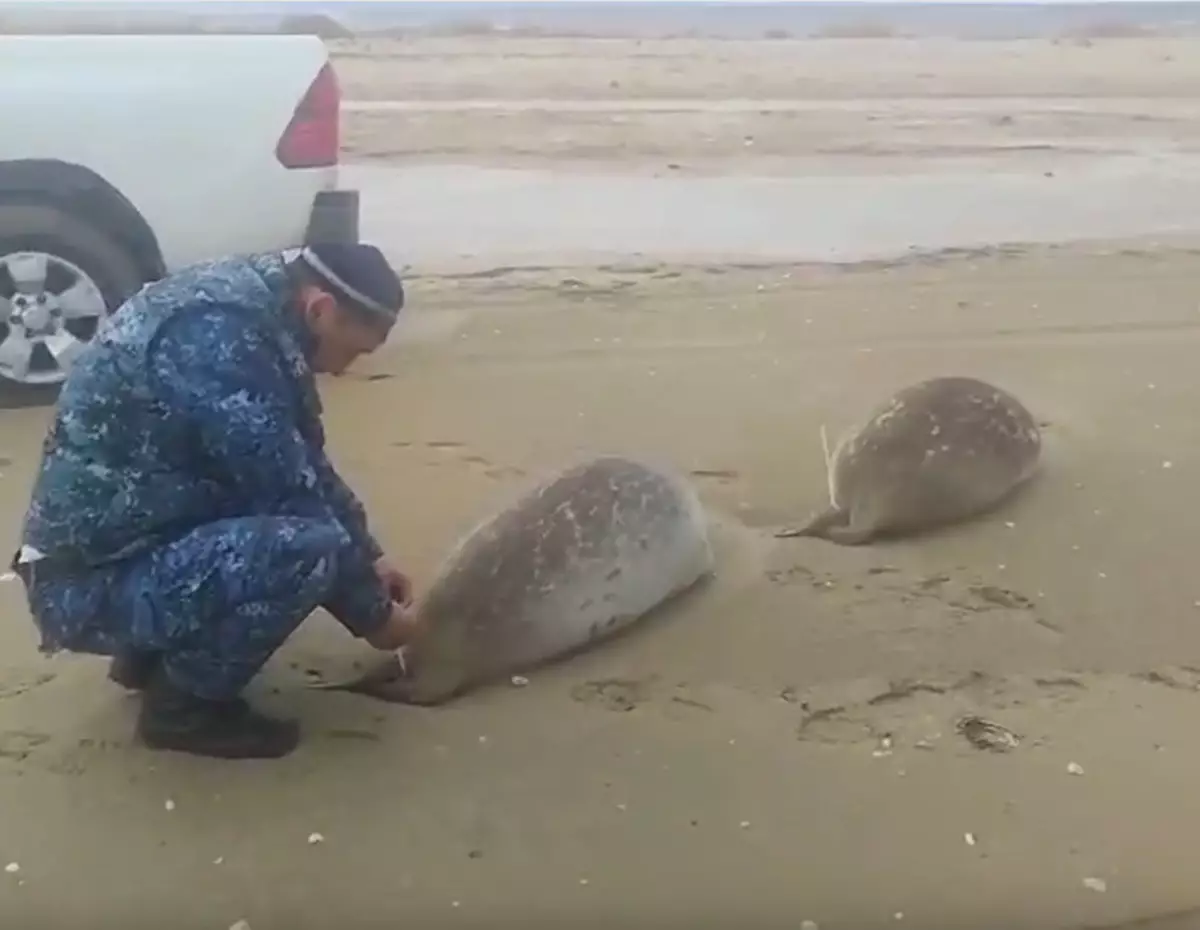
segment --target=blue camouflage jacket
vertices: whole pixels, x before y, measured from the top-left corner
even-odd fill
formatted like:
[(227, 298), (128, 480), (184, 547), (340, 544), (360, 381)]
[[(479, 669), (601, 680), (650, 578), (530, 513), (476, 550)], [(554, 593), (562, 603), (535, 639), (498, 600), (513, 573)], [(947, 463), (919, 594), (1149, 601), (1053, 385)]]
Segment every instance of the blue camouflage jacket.
[(204, 523), (227, 517), (268, 514), (317, 517), (339, 521), (353, 542), (341, 558), (333, 602), (323, 605), (354, 634), (364, 637), (380, 627), (392, 609), (389, 596), (372, 565), (383, 553), (369, 531), (364, 509), (325, 455), (320, 401), (310, 363), (312, 338), (298, 317), (286, 308), (288, 284), (281, 255), (265, 255), (200, 264), (145, 288), (102, 322), (91, 344), (78, 358), (61, 394), (24, 523), (23, 542), (50, 558), (94, 568), (133, 556)]

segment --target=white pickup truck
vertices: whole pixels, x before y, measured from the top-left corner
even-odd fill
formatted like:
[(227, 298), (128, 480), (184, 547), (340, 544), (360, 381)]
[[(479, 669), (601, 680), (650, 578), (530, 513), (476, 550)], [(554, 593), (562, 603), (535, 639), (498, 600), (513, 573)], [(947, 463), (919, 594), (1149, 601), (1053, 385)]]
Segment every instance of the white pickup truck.
[(73, 36), (0, 36), (0, 342), (0, 382), (55, 388), (103, 315), (147, 283), (189, 263), (234, 253), (290, 249), (310, 241), (357, 240), (359, 203), (356, 191), (338, 189), (341, 91), (322, 41), (308, 36)]

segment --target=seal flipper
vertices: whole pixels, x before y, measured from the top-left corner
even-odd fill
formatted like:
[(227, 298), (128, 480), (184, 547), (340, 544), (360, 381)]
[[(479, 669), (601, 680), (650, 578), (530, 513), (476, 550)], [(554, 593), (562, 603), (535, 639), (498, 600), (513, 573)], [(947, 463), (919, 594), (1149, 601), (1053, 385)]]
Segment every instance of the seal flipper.
[(441, 673), (431, 673), (427, 667), (421, 674), (393, 653), (354, 680), (339, 682), (329, 682), (313, 685), (314, 689), (349, 692), (396, 704), (404, 704), (421, 707), (433, 707), (446, 703), (461, 692), (465, 684), (455, 669), (449, 665), (437, 666)]
[(806, 523), (798, 527), (786, 528), (778, 531), (773, 535), (777, 538), (789, 538), (810, 537), (830, 539), (832, 530), (840, 528), (848, 528), (850, 514), (835, 506), (831, 506), (815, 515)]
[(363, 695), (394, 703), (406, 703), (410, 679), (403, 663), (398, 655), (392, 654), (353, 680), (341, 682), (326, 682), (313, 686), (320, 690), (344, 691)]
[(404, 704), (411, 703), (409, 697), (412, 686), (412, 680), (406, 672), (400, 662), (393, 657), (391, 661), (365, 674), (342, 689), (344, 690), (386, 702)]

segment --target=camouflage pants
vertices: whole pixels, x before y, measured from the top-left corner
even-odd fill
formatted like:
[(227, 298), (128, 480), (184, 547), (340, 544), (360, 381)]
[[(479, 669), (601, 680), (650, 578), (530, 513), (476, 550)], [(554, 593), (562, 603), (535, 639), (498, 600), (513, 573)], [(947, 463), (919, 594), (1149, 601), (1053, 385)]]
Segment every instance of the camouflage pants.
[(27, 580), (30, 607), (43, 638), (43, 651), (66, 650), (104, 655), (129, 647), (162, 652), (165, 672), (178, 687), (204, 698), (219, 699), (235, 697), (309, 614), (328, 597), (335, 583), (338, 555), (350, 538), (337, 522), (302, 518), (262, 516), (227, 519), (204, 525), (174, 541), (122, 563), (75, 576), (39, 578), (36, 562)]

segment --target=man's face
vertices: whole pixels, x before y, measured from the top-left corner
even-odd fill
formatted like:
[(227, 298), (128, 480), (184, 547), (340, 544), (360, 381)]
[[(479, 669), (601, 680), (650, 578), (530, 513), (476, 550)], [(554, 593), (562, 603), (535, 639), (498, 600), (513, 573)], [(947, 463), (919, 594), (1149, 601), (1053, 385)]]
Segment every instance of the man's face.
[(303, 289), (300, 298), (303, 315), (316, 340), (313, 368), (316, 372), (341, 375), (359, 356), (373, 352), (386, 341), (388, 330), (384, 325), (366, 321), (360, 316), (340, 306), (335, 297), (319, 288), (310, 286)]

